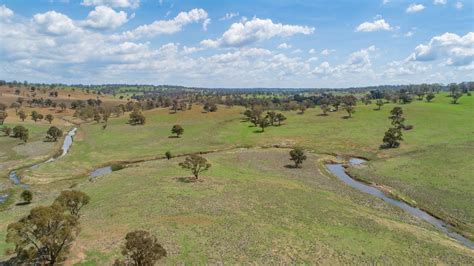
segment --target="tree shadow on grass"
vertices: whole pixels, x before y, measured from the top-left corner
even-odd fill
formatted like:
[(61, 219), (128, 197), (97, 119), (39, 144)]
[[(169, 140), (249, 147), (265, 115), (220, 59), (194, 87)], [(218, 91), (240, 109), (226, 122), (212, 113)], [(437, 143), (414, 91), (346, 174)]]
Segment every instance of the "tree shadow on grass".
[(285, 168), (290, 169), (300, 169), (301, 167), (302, 166), (297, 167), (293, 164), (288, 164), (284, 166)]
[(21, 203), (17, 203), (16, 206), (21, 206), (28, 205), (31, 203), (29, 202), (19, 202)]
[(188, 177), (174, 177), (173, 179), (177, 181), (177, 182), (186, 183), (191, 183), (204, 182), (200, 179), (196, 179), (195, 177), (186, 176)]
[(353, 118), (347, 115), (340, 118), (344, 119), (348, 119)]
[(176, 139), (181, 138), (179, 136), (171, 135), (172, 136), (168, 136), (168, 138), (172, 138)]
[(266, 131), (258, 130), (254, 130), (253, 133), (260, 133), (258, 134), (263, 133)]

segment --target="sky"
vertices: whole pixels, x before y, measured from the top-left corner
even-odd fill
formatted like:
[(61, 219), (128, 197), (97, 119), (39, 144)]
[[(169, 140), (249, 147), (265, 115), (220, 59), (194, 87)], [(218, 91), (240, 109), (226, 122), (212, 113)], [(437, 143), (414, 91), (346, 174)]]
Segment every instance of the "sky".
[(243, 87), (325, 88), (366, 86), (388, 84), (433, 83), (448, 83), (474, 80), (474, 1), (470, 0), (305, 0), (207, 0), (11, 0), (0, 0), (0, 79), (46, 83), (91, 84), (162, 84), (204, 87), (232, 88)]

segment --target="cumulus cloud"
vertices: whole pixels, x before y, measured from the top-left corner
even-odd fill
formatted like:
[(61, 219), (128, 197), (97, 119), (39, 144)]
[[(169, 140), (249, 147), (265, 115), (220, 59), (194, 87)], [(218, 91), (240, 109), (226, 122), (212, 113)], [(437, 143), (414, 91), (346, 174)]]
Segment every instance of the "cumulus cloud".
[(387, 64), (387, 68), (383, 71), (383, 75), (391, 78), (394, 77), (405, 77), (408, 75), (414, 75), (422, 73), (424, 73), (429, 70), (432, 66), (427, 66), (422, 64), (418, 62), (398, 61), (393, 61)]
[(140, 4), (140, 0), (83, 0), (81, 4), (85, 6), (101, 6), (103, 5), (112, 7), (129, 8), (138, 8)]
[(446, 65), (459, 66), (464, 66), (473, 64), (474, 60), (474, 32), (470, 32), (463, 36), (452, 33), (445, 33), (441, 35), (433, 37), (428, 44), (421, 44), (416, 47), (414, 52), (408, 57), (408, 61), (420, 61), (422, 62), (438, 60), (445, 60)]
[(317, 75), (338, 75), (344, 73), (349, 73), (372, 72), (371, 68), (372, 64), (371, 59), (372, 53), (376, 51), (376, 47), (372, 45), (370, 47), (356, 51), (350, 54), (349, 57), (345, 63), (332, 67), (329, 62), (325, 61), (318, 66), (313, 69), (312, 74)]
[(355, 30), (357, 32), (369, 32), (383, 30), (390, 30), (393, 28), (383, 19), (379, 19), (372, 22), (364, 22), (358, 26)]
[(4, 19), (6, 20), (10, 18), (14, 15), (14, 12), (10, 9), (4, 5), (1, 5), (0, 8), (0, 19)]
[(336, 51), (333, 49), (325, 49), (321, 51), (321, 55), (326, 56), (330, 55), (332, 53)]
[(316, 50), (312, 48), (312, 49), (309, 50), (308, 53), (313, 54), (317, 53), (316, 52)]
[(240, 15), (239, 14), (238, 12), (230, 12), (232, 13), (227, 13), (222, 17), (219, 19), (220, 21), (229, 20)]
[(78, 27), (75, 26), (73, 21), (67, 16), (61, 13), (54, 11), (48, 11), (48, 12), (36, 14), (33, 18), (33, 21), (40, 30), (47, 33), (57, 35), (63, 35), (71, 33), (78, 30)]
[(288, 49), (292, 48), (292, 45), (286, 43), (282, 43), (276, 48), (281, 49)]
[(83, 25), (91, 28), (100, 29), (114, 29), (124, 24), (128, 21), (127, 15), (124, 11), (116, 12), (112, 8), (105, 6), (98, 6), (89, 13), (87, 19), (81, 23)]
[(445, 5), (447, 2), (447, 0), (434, 0), (433, 4), (434, 3), (436, 5)]
[(297, 34), (304, 34), (306, 35), (314, 33), (314, 28), (305, 26), (293, 25), (286, 25), (279, 23), (273, 23), (271, 19), (264, 19), (254, 18), (251, 20), (244, 20), (237, 23), (233, 23), (227, 31), (219, 38), (215, 40), (208, 39), (201, 42), (202, 45), (210, 47), (240, 47), (276, 37), (288, 37)]
[(203, 27), (207, 25), (210, 21), (208, 18), (208, 14), (205, 10), (201, 9), (193, 9), (188, 12), (181, 12), (174, 18), (170, 20), (159, 20), (154, 22), (150, 24), (142, 25), (138, 27), (133, 30), (125, 32), (118, 36), (115, 36), (115, 38), (120, 39), (132, 39), (146, 37), (151, 37), (162, 34), (170, 34), (175, 33), (181, 31), (183, 27), (189, 24), (194, 23), (203, 22)]
[(462, 2), (458, 1), (455, 5), (455, 8), (460, 9), (462, 9), (464, 6)]
[(414, 13), (419, 12), (425, 9), (425, 6), (421, 4), (420, 4), (412, 3), (414, 4), (410, 4), (406, 10), (406, 13)]

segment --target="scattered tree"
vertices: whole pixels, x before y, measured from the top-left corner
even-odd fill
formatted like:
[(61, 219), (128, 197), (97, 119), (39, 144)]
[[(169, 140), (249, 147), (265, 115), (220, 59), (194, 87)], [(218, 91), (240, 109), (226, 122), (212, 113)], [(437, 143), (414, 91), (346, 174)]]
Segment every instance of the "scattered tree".
[(71, 244), (78, 233), (78, 222), (77, 218), (65, 212), (60, 208), (53, 206), (44, 207), (43, 206), (33, 208), (28, 216), (22, 218), (17, 222), (8, 225), (6, 241), (15, 245), (16, 258), (17, 264), (48, 265), (54, 265), (64, 259)]
[(287, 119), (282, 113), (278, 113), (276, 116), (276, 119), (278, 123), (278, 126), (280, 126), (282, 122), (286, 120)]
[(405, 119), (403, 116), (403, 111), (401, 107), (395, 107), (391, 110), (389, 118), (389, 119), (393, 120), (391, 121), (392, 127), (388, 129), (384, 136), (383, 141), (383, 145), (382, 143), (381, 148), (396, 148), (400, 146), (400, 141), (402, 141), (403, 140), (402, 135), (402, 129), (406, 129), (404, 123)]
[(15, 126), (13, 129), (13, 136), (14, 138), (18, 138), (25, 142), (26, 143), (28, 141), (29, 137), (29, 130), (22, 126)]
[(55, 126), (52, 126), (48, 129), (46, 139), (49, 141), (55, 142), (59, 139), (57, 138), (61, 138), (63, 134), (62, 130), (61, 130)]
[(355, 96), (351, 95), (347, 95), (342, 98), (342, 101), (344, 110), (348, 113), (348, 117), (351, 118), (353, 113), (355, 112), (355, 107), (357, 102), (357, 98)]
[(264, 132), (266, 127), (268, 127), (270, 124), (269, 119), (266, 117), (265, 117), (261, 119), (260, 118), (259, 125), (261, 129), (261, 132)]
[(19, 116), (22, 121), (24, 122), (24, 121), (27, 117), (26, 113), (22, 110), (21, 109), (18, 113)]
[(402, 132), (401, 128), (397, 128), (393, 127), (394, 128), (389, 128), (385, 134), (383, 139), (383, 143), (381, 147), (382, 148), (396, 148), (400, 146), (400, 141), (404, 140), (403, 139), (402, 136)]
[(460, 92), (455, 92), (452, 96), (452, 104), (458, 104), (459, 97), (460, 98), (462, 97), (462, 93)]
[(63, 111), (67, 108), (67, 107), (65, 103), (61, 102), (60, 104), (59, 102), (59, 106), (62, 112)]
[(270, 124), (271, 125), (273, 126), (276, 120), (277, 120), (276, 117), (276, 113), (272, 111), (268, 112), (267, 113), (267, 117)]
[(165, 152), (165, 156), (169, 161), (172, 157), (172, 155), (170, 151), (166, 151), (168, 152)]
[(327, 116), (327, 114), (330, 110), (330, 106), (327, 104), (321, 104), (320, 107), (322, 111), (324, 116)]
[[(126, 260), (123, 264), (127, 265), (145, 266), (149, 266), (153, 265), (162, 258), (167, 256), (166, 250), (158, 242), (157, 238), (146, 231), (138, 230), (139, 231), (128, 232), (125, 238), (125, 243), (122, 249), (122, 255), (125, 256)], [(121, 264), (123, 263), (117, 263), (117, 264)]]
[(144, 115), (138, 110), (134, 110), (129, 116), (130, 117), (129, 122), (132, 125), (144, 125), (146, 121), (146, 119)]
[(295, 168), (299, 168), (303, 161), (307, 159), (307, 157), (304, 153), (304, 150), (301, 148), (296, 148), (292, 150), (291, 150), (289, 154), (290, 154), (290, 160), (294, 161), (295, 167)]
[(54, 119), (54, 116), (52, 114), (48, 114), (45, 116), (45, 120), (46, 120), (51, 124)]
[(426, 101), (429, 102), (430, 102), (435, 98), (435, 94), (431, 92), (427, 94), (426, 97)]
[(90, 197), (85, 193), (81, 191), (73, 190), (64, 190), (66, 191), (62, 191), (60, 195), (58, 196), (54, 202), (54, 205), (60, 206), (62, 208), (68, 211), (73, 216), (78, 218), (80, 217), (79, 213), (82, 208), (89, 203), (90, 199)]
[(401, 107), (395, 107), (391, 110), (389, 118), (390, 119), (392, 120), (391, 123), (395, 128), (403, 128), (405, 119), (403, 116), (403, 111)]
[(376, 104), (378, 107), (377, 111), (378, 110), (381, 110), (381, 108), (384, 104), (384, 101), (382, 99), (378, 99), (376, 102)]
[(27, 204), (31, 203), (32, 199), (33, 199), (33, 195), (31, 191), (27, 190), (24, 190), (21, 194), (21, 198), (22, 198), (24, 202), (29, 203)]
[(37, 120), (39, 120), (39, 115), (40, 115), (37, 111), (33, 110), (31, 113), (31, 115), (30, 115), (32, 119), (36, 124)]
[(198, 179), (199, 174), (207, 170), (211, 167), (211, 165), (205, 158), (201, 156), (196, 154), (192, 154), (192, 155), (186, 157), (185, 161), (179, 164), (183, 169), (187, 169), (191, 170), (192, 174), (194, 175), (195, 179)]
[(184, 132), (184, 128), (183, 130), (182, 126), (178, 125), (174, 125), (171, 130), (172, 135), (173, 134), (176, 134), (176, 137), (179, 138), (181, 134), (182, 135)]

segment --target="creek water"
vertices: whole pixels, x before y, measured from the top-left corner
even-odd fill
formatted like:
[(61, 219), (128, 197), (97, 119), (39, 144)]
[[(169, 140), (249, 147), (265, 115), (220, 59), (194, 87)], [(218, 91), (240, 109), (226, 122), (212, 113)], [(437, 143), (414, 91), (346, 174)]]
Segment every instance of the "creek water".
[[(402, 201), (397, 200), (387, 196), (385, 193), (377, 188), (358, 181), (350, 177), (346, 172), (343, 164), (326, 164), (327, 169), (342, 181), (348, 185), (358, 190), (381, 199), (389, 204), (396, 206), (406, 211), (412, 215), (421, 219), (427, 222), (454, 239), (473, 250), (474, 248), (474, 242), (457, 233), (450, 229), (450, 226), (441, 220), (418, 208), (412, 206)], [(349, 165), (358, 165), (366, 162), (367, 161), (357, 158), (353, 158), (349, 160)]]
[[(28, 168), (32, 169), (35, 169), (44, 164), (52, 162), (61, 158), (65, 156), (69, 151), (72, 145), (74, 136), (75, 136), (77, 129), (78, 128), (72, 128), (67, 134), (64, 139), (62, 147), (62, 152), (59, 156), (55, 157), (52, 157), (45, 161), (31, 166)], [(27, 189), (28, 185), (21, 182), (21, 177), (17, 175), (17, 171), (16, 170), (9, 172), (9, 178), (14, 185), (20, 186), (25, 189)], [(8, 198), (10, 196), (6, 193), (4, 194), (0, 194), (0, 203), (1, 203), (5, 202)]]
[(95, 169), (90, 175), (91, 178), (95, 178), (112, 172), (113, 171), (112, 166), (105, 166), (107, 167), (103, 167)]

